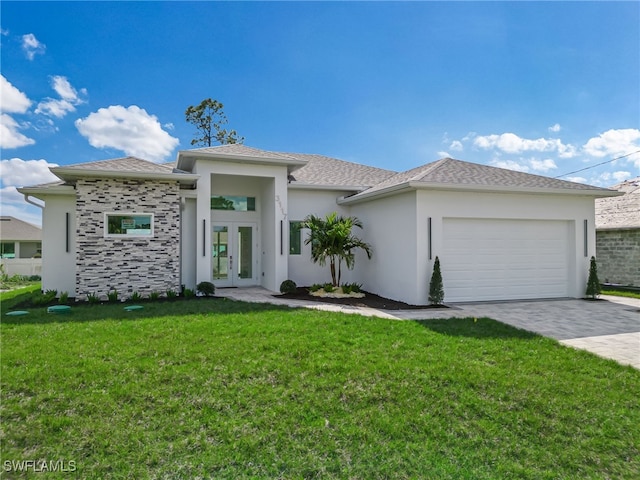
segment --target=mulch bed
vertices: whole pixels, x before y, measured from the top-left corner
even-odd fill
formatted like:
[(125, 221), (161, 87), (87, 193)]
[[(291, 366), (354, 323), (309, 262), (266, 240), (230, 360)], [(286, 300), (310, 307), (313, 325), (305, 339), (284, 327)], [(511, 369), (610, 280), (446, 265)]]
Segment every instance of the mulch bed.
[(296, 292), (284, 294), (274, 295), (276, 297), (290, 299), (311, 301), (321, 303), (327, 303), (352, 306), (355, 307), (366, 307), (375, 309), (392, 310), (405, 310), (428, 309), (438, 308), (443, 309), (448, 307), (441, 305), (411, 305), (406, 303), (385, 298), (365, 291), (365, 298), (340, 298), (318, 297), (309, 294), (308, 288), (302, 287), (298, 287)]

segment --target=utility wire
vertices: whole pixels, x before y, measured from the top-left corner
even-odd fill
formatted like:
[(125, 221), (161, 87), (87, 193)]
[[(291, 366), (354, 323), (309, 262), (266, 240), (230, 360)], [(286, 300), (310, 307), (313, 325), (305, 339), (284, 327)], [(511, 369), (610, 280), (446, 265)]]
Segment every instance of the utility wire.
[(640, 150), (636, 150), (636, 151), (617, 157), (603, 162), (574, 171), (561, 175), (555, 177), (553, 178), (558, 178), (565, 177), (565, 176), (577, 173), (590, 169), (621, 159), (635, 154), (640, 152)]

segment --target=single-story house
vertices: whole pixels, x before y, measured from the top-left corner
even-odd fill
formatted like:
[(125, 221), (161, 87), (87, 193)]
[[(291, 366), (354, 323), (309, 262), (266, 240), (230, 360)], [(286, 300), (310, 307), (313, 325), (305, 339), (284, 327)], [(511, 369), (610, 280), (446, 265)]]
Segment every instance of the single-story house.
[(596, 235), (596, 255), (598, 262), (598, 270), (600, 282), (630, 286), (640, 286), (640, 177), (622, 182), (610, 188), (624, 194), (616, 197), (596, 199), (595, 209)]
[(42, 231), (39, 227), (11, 216), (0, 216), (0, 263), (3, 265), (5, 273), (9, 275), (40, 275), (42, 268), (41, 254), (42, 250)]
[(125, 296), (135, 291), (145, 295), (152, 291), (179, 290), (182, 285), (193, 290), (200, 281), (211, 281), (218, 287), (262, 286), (276, 292), (283, 280), (292, 279), (300, 286), (329, 281), (329, 269), (311, 263), (309, 245), (303, 244), (307, 234), (297, 226), (309, 214), (323, 216), (330, 212), (359, 217), (365, 228), (355, 233), (374, 247), (371, 261), (357, 253), (355, 269), (342, 277), (345, 282), (360, 282), (365, 290), (413, 304), (426, 304), (431, 273), (436, 256), (440, 258), (446, 302), (584, 296), (590, 256), (595, 255), (594, 198), (619, 195), (611, 190), (446, 158), (400, 173), (317, 155), (265, 151), (238, 144), (179, 151), (176, 164), (162, 165), (131, 157), (51, 168), (60, 182), (18, 189), (27, 199), (31, 196), (44, 200), (43, 288), (66, 291), (82, 300), (92, 293), (103, 297), (113, 288)]

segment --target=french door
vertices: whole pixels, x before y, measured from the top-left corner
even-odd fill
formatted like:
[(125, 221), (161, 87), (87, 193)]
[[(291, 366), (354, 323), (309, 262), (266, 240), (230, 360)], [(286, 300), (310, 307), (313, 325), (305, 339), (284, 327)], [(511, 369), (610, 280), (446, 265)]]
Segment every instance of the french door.
[(235, 222), (218, 222), (213, 224), (212, 239), (212, 274), (213, 282), (216, 287), (231, 287), (257, 285), (258, 281), (258, 246), (257, 229), (255, 223)]

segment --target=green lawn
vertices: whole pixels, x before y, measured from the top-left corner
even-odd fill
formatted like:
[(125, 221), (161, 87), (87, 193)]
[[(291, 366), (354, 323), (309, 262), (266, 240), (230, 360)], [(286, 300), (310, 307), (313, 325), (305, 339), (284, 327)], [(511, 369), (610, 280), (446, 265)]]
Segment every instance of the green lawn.
[[(640, 479), (640, 372), (485, 318), (402, 322), (302, 309), (297, 310), (218, 299), (197, 300), (146, 304), (143, 311), (124, 312), (121, 305), (74, 307), (70, 316), (46, 314), (43, 307), (24, 317), (1, 317), (1, 454), (4, 471), (8, 462), (29, 459), (74, 462), (75, 473), (28, 473), (27, 478), (83, 478), (94, 479), (295, 478), (574, 479)], [(24, 476), (5, 471), (8, 479)]]

